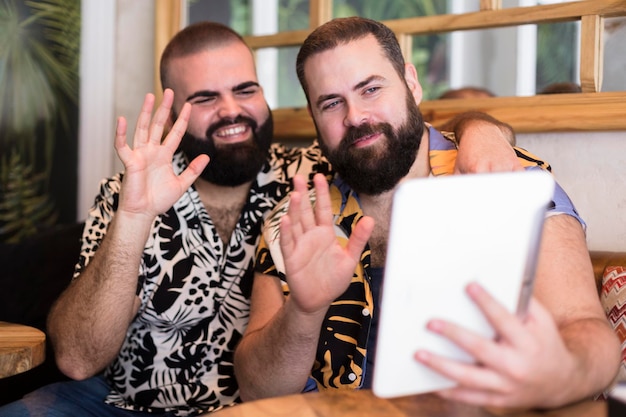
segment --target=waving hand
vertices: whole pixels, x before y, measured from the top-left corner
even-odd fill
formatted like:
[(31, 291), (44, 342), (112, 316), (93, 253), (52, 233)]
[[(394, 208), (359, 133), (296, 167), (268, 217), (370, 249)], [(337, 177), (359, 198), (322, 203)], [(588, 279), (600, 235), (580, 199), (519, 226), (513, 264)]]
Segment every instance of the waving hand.
[(120, 211), (153, 217), (169, 209), (193, 183), (207, 164), (209, 159), (205, 154), (193, 159), (185, 171), (178, 175), (174, 172), (172, 165), (172, 157), (185, 132), (189, 118), (191, 105), (187, 103), (182, 107), (178, 118), (163, 141), (162, 139), (163, 131), (168, 120), (173, 100), (173, 90), (165, 89), (162, 102), (151, 119), (155, 98), (152, 94), (146, 95), (137, 124), (132, 149), (126, 142), (126, 119), (119, 117), (116, 131), (115, 148), (125, 167), (125, 171), (120, 200)]
[(373, 229), (374, 223), (370, 217), (362, 218), (353, 231), (346, 247), (342, 247), (335, 236), (328, 185), (324, 176), (317, 174), (314, 179), (316, 194), (316, 203), (313, 209), (307, 195), (306, 183), (302, 177), (294, 177), (294, 190), (291, 195), (289, 209), (281, 223), (281, 248), (284, 257), (287, 278), (290, 288), (292, 299), (302, 311), (312, 313), (327, 309), (330, 304), (346, 290), (351, 280), (362, 251)]

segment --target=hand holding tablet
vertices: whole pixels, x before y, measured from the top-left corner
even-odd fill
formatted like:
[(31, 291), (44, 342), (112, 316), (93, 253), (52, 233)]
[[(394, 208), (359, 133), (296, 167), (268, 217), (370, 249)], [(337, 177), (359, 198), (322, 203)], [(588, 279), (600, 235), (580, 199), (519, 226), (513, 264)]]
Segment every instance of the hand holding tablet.
[(462, 361), (471, 362), (473, 358), (448, 340), (428, 330), (425, 325), (434, 318), (450, 321), (485, 337), (492, 338), (495, 333), (478, 308), (468, 297), (465, 290), (468, 283), (477, 282), (511, 312), (523, 315), (531, 294), (537, 256), (545, 212), (554, 192), (554, 180), (547, 172), (523, 172), (467, 175), (411, 180), (400, 185), (394, 196), (385, 275), (379, 312), (380, 316), (373, 383), (374, 394), (383, 397), (399, 396), (439, 390), (453, 386), (453, 382), (416, 361), (414, 355), (417, 350), (425, 350)]

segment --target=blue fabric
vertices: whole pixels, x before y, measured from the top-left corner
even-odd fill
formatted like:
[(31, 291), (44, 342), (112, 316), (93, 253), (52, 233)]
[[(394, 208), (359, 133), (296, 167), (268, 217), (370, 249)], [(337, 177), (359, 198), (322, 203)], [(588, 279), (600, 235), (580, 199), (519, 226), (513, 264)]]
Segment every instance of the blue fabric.
[(8, 404), (0, 409), (0, 416), (7, 417), (128, 417), (160, 416), (165, 417), (173, 416), (173, 413), (165, 413), (155, 414), (125, 410), (103, 403), (110, 389), (101, 375), (81, 381), (61, 382), (45, 386), (27, 395), (21, 400)]
[(302, 391), (303, 393), (308, 392), (315, 392), (319, 391), (316, 380), (314, 378), (310, 377), (307, 380), (307, 382), (303, 390)]

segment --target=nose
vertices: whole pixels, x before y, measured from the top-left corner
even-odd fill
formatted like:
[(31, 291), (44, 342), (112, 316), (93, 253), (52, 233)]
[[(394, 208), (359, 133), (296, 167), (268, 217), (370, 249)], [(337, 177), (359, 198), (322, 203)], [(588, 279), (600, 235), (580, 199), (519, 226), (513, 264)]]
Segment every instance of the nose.
[(218, 113), (219, 118), (228, 118), (233, 119), (241, 114), (241, 108), (236, 99), (232, 96), (226, 95), (228, 96), (222, 96), (219, 104)]
[(344, 126), (348, 127), (355, 126), (359, 126), (369, 120), (370, 115), (368, 110), (364, 106), (354, 103), (346, 104), (346, 114), (344, 120)]

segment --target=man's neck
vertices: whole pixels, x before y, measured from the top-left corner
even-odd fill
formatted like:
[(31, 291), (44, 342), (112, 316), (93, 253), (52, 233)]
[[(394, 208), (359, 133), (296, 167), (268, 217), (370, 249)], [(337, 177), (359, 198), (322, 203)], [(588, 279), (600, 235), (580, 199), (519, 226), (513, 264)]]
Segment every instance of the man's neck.
[[(387, 245), (391, 213), (391, 206), (396, 186), (392, 190), (376, 195), (369, 195), (359, 194), (359, 198), (364, 214), (371, 217), (375, 220), (375, 225), (373, 233), (369, 240), (371, 252), (371, 262), (373, 267), (381, 267), (385, 265)], [(429, 132), (427, 127), (425, 127), (421, 142), (414, 162), (406, 176), (401, 179), (399, 183), (409, 179), (428, 177), (430, 173), (429, 140)]]
[(201, 200), (213, 222), (221, 239), (224, 243), (228, 242), (240, 216), (243, 208), (247, 200), (252, 181), (236, 186), (223, 186), (212, 183), (198, 177), (194, 184)]

